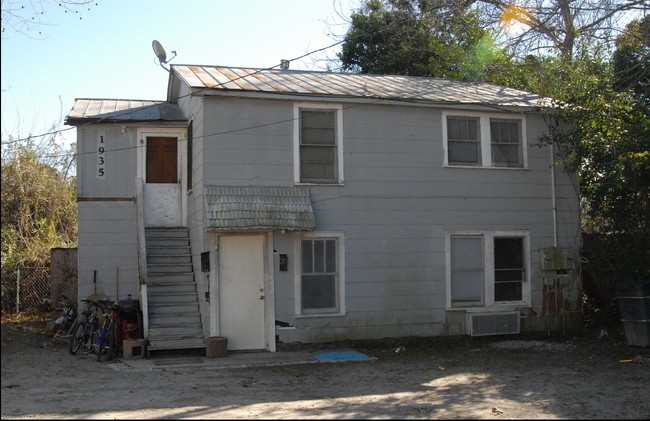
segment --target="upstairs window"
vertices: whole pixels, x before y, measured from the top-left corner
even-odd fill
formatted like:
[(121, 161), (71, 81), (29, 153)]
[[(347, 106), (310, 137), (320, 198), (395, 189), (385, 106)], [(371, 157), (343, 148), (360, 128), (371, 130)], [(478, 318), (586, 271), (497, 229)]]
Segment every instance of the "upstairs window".
[(460, 117), (449, 117), (447, 121), (448, 159), (449, 164), (466, 165), (480, 165), (481, 161), (480, 151), (480, 130), (478, 118)]
[(341, 108), (337, 106), (310, 108), (302, 106), (296, 106), (296, 149), (295, 153), (296, 163), (296, 183), (335, 184), (342, 182), (342, 176), (341, 125)]
[(512, 167), (522, 167), (522, 149), (521, 120), (490, 119), (490, 125), (492, 161), (493, 166)]
[(501, 116), (472, 113), (465, 115), (455, 115), (443, 113), (443, 140), (445, 151), (445, 165), (452, 166), (472, 166), (510, 168), (524, 168), (526, 160), (525, 120), (521, 118), (505, 118)]

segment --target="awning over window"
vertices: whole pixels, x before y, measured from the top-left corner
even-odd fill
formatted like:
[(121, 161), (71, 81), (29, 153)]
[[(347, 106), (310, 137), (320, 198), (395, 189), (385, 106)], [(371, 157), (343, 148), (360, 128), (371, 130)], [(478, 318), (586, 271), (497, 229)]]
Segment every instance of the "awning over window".
[(227, 231), (239, 230), (280, 229), (299, 231), (313, 231), (315, 227), (315, 221), (308, 187), (273, 187), (269, 186), (253, 187), (218, 186), (208, 185), (205, 189), (206, 225), (208, 229)]

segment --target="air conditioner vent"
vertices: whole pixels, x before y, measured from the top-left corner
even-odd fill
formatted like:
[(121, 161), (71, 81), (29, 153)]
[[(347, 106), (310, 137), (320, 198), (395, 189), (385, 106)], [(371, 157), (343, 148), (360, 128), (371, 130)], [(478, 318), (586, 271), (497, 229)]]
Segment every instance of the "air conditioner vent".
[(468, 333), (472, 336), (486, 336), (493, 335), (516, 334), (520, 333), (520, 316), (519, 312), (502, 312), (498, 313), (468, 313)]

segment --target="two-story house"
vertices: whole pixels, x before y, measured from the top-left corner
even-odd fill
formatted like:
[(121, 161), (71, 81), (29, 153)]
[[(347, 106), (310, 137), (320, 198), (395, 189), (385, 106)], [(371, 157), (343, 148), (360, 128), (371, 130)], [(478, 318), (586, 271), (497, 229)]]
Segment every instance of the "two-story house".
[(78, 257), (79, 297), (101, 292), (115, 299), (138, 296), (144, 313), (144, 334), (150, 350), (203, 347), (206, 337), (227, 336), (229, 350), (276, 350), (276, 342), (317, 342), (419, 336), (500, 334), (565, 329), (581, 323), (581, 295), (579, 265), (580, 228), (577, 178), (562, 167), (557, 147), (539, 142), (549, 125), (549, 103), (535, 95), (490, 84), (417, 77), (184, 65), (171, 65), (166, 102), (110, 99), (77, 99), (65, 122), (77, 127), (79, 231)]

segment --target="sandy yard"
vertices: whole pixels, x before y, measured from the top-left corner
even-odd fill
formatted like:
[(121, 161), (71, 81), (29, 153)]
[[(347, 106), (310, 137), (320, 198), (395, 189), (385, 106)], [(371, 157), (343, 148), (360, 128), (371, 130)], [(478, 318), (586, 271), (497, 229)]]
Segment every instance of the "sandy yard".
[[(353, 349), (372, 357), (370, 361), (234, 367), (226, 368), (213, 364), (202, 355), (185, 353), (154, 355), (146, 364), (130, 365), (124, 361), (96, 362), (94, 355), (69, 355), (67, 339), (55, 338), (38, 323), (11, 323), (2, 318), (2, 419), (317, 419), (441, 419), (458, 418), (493, 419), (650, 419), (650, 349), (630, 346), (618, 335), (599, 338), (594, 334), (556, 338), (546, 335), (533, 337), (509, 336), (482, 338), (441, 338), (425, 340), (394, 340), (375, 343), (329, 345), (327, 349)], [(322, 351), (323, 348), (302, 348), (303, 353)], [(221, 360), (237, 361), (238, 355), (231, 354)], [(169, 364), (152, 364), (164, 357)]]

